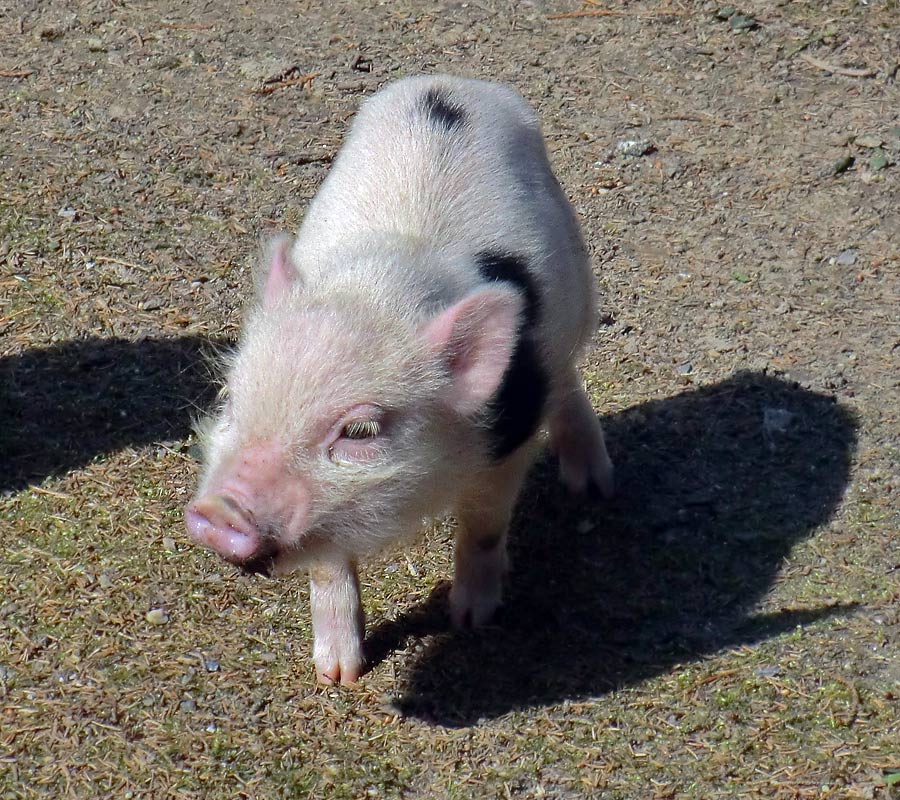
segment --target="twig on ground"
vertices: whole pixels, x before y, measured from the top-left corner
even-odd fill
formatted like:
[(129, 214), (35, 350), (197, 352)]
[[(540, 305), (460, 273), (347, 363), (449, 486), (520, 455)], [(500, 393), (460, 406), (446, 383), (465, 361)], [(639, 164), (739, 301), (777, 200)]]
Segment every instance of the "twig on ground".
[(877, 69), (871, 68), (852, 68), (835, 66), (815, 58), (805, 53), (799, 55), (800, 59), (821, 70), (849, 77), (871, 77), (877, 74)]
[(0, 70), (0, 77), (9, 78), (22, 78), (27, 77), (34, 73), (34, 70), (27, 69), (25, 70)]
[(308, 84), (320, 74), (319, 72), (313, 72), (299, 77), (279, 81), (268, 84), (254, 90), (255, 94), (267, 95), (279, 89), (294, 85)]

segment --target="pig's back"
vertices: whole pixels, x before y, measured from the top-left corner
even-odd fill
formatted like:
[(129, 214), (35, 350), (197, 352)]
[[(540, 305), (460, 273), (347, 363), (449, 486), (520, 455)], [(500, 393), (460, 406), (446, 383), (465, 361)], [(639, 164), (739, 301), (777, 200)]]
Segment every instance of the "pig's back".
[[(362, 105), (349, 136), (320, 191), (310, 205), (295, 248), (295, 257), (304, 269), (316, 270), (316, 263), (336, 269), (335, 253), (371, 238), (380, 241), (395, 237), (438, 255), (432, 265), (421, 267), (434, 273), (420, 276), (455, 295), (487, 280), (512, 280), (537, 299), (539, 342), (548, 362), (566, 363), (591, 330), (593, 319), (593, 278), (575, 215), (551, 171), (536, 114), (515, 91), (505, 85), (445, 76), (424, 76), (404, 79), (388, 86)], [(397, 291), (403, 291), (403, 281), (398, 278)]]

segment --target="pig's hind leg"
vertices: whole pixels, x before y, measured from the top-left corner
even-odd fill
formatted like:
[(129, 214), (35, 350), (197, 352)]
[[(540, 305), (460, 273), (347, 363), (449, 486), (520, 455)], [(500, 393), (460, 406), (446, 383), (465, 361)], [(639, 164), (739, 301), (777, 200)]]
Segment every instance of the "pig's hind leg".
[(313, 633), (313, 655), (318, 681), (329, 684), (351, 684), (356, 682), (362, 673), (365, 663), (363, 647), (364, 629), (364, 614), (361, 601), (356, 565), (351, 560), (336, 556), (331, 561), (315, 563), (310, 570), (310, 597)]
[(605, 498), (611, 497), (614, 489), (613, 466), (607, 451), (602, 427), (577, 374), (574, 369), (566, 379), (555, 406), (551, 411), (548, 422), (551, 448), (558, 456), (561, 480), (572, 493), (598, 492)]
[(452, 624), (458, 628), (478, 627), (490, 618), (501, 603), (503, 579), (507, 568), (506, 541), (509, 525), (522, 483), (534, 459), (535, 446), (529, 441), (504, 461), (479, 478), (468, 491), (464, 493), (456, 510), (459, 523), (455, 543), (455, 566), (453, 583), (450, 593), (450, 611)]

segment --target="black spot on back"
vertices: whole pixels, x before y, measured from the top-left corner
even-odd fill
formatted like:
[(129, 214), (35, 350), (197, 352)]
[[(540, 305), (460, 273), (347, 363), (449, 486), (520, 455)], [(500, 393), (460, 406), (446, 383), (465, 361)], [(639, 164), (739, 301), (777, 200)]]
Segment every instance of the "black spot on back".
[(548, 392), (548, 379), (540, 362), (538, 348), (533, 334), (540, 314), (540, 300), (536, 286), (522, 259), (512, 254), (491, 251), (478, 254), (476, 260), (480, 273), (487, 282), (509, 282), (522, 292), (525, 300), (525, 316), (518, 340), (500, 387), (488, 407), (490, 426), (492, 456), (499, 460), (512, 453), (535, 433), (540, 422)]
[(450, 132), (462, 126), (465, 121), (465, 113), (461, 104), (454, 100), (447, 90), (438, 88), (431, 88), (425, 94), (422, 101), (424, 112), (433, 125), (445, 131)]
[(488, 251), (477, 254), (475, 258), (480, 274), (485, 281), (492, 282), (506, 282), (511, 283), (523, 293), (525, 300), (525, 327), (530, 330), (537, 324), (540, 312), (540, 298), (532, 276), (528, 272), (523, 259), (511, 254), (494, 251)]

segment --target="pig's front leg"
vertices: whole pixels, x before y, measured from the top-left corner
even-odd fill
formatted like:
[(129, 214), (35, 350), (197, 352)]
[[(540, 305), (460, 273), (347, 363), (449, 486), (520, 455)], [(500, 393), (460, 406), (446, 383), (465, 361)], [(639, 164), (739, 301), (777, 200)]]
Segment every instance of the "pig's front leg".
[(560, 478), (570, 491), (577, 494), (598, 491), (603, 497), (610, 498), (614, 489), (613, 466), (607, 451), (603, 430), (579, 377), (573, 370), (549, 418), (551, 446), (559, 458)]
[(317, 563), (310, 570), (310, 595), (313, 635), (313, 657), (319, 682), (330, 684), (353, 684), (359, 679), (364, 667), (363, 641), (364, 635), (364, 613), (362, 608), (356, 564), (352, 560), (336, 557), (331, 561)]
[(459, 524), (456, 538), (454, 579), (450, 594), (450, 611), (453, 625), (458, 628), (479, 627), (490, 618), (501, 603), (503, 579), (507, 568), (506, 539), (511, 516), (524, 478), (534, 459), (536, 449), (532, 443), (526, 443), (516, 452), (486, 475), (462, 497), (457, 512)]

